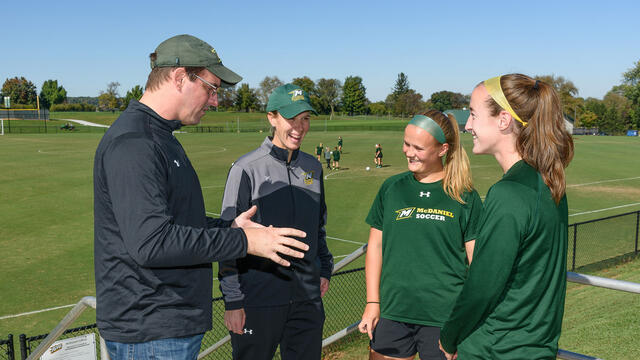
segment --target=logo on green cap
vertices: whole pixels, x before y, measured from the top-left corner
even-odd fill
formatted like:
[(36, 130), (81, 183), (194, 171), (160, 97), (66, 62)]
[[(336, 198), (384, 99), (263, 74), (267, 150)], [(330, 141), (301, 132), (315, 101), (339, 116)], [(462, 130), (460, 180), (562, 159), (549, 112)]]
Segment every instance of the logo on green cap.
[(288, 94), (292, 95), (291, 100), (292, 102), (301, 100), (305, 100), (304, 96), (303, 91), (302, 89), (296, 89), (294, 90), (289, 92)]

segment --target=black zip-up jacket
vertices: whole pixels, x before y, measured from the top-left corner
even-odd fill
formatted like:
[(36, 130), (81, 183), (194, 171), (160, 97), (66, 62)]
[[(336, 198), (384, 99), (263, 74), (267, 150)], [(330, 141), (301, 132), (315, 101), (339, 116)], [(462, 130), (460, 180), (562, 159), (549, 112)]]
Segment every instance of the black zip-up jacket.
[(198, 177), (181, 145), (171, 133), (181, 126), (180, 122), (165, 120), (144, 104), (134, 100), (104, 135), (96, 151), (94, 166), (94, 259), (97, 302), (97, 323), (101, 334), (106, 340), (133, 343), (199, 334), (212, 328), (212, 261), (238, 258), (246, 255), (247, 239), (242, 229), (229, 228), (230, 223), (206, 217), (203, 198)]
[(255, 204), (259, 208), (253, 220), (265, 226), (290, 227), (305, 231), (308, 236), (304, 239), (298, 239), (310, 245), (303, 259), (288, 259), (291, 263), (291, 267), (284, 267), (264, 259), (249, 255), (242, 259), (220, 262), (219, 267), (220, 288), (224, 296), (226, 309), (231, 310), (249, 306), (276, 306), (320, 297), (319, 283), (321, 277), (330, 279), (333, 266), (333, 258), (327, 247), (325, 227), (327, 213), (325, 201), (322, 166), (314, 156), (295, 150), (292, 155), (291, 162), (287, 163), (288, 151), (274, 146), (268, 136), (259, 148), (243, 156), (234, 163), (228, 175), (223, 201), (221, 219), (232, 219)]

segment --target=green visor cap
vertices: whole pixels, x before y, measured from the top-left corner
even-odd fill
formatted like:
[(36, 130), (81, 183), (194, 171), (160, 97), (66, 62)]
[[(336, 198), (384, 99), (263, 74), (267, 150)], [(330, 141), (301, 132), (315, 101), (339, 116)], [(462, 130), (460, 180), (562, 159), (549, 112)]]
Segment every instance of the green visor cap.
[(156, 59), (151, 61), (151, 68), (162, 67), (204, 67), (220, 79), (222, 87), (229, 87), (234, 85), (241, 81), (243, 78), (223, 65), (215, 49), (207, 43), (193, 36), (184, 34), (175, 36), (164, 41), (155, 49)]
[(308, 111), (312, 112), (317, 115), (317, 111), (310, 105), (310, 100), (308, 94), (298, 86), (293, 84), (285, 84), (273, 90), (269, 98), (266, 110), (267, 112), (278, 111), (285, 119), (290, 119), (303, 112)]
[(417, 126), (425, 130), (431, 134), (440, 144), (446, 144), (446, 139), (444, 133), (440, 126), (432, 119), (426, 116), (422, 115), (415, 115), (408, 124), (411, 124)]

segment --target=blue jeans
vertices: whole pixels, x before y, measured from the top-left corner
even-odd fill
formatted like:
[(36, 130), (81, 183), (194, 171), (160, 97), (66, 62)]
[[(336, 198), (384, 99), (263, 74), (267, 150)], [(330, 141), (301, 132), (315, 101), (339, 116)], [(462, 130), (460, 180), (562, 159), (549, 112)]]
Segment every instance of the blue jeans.
[(140, 343), (124, 343), (105, 341), (108, 352), (111, 360), (196, 360), (201, 346), (201, 342), (204, 334), (201, 334), (189, 337), (172, 338), (156, 340)]

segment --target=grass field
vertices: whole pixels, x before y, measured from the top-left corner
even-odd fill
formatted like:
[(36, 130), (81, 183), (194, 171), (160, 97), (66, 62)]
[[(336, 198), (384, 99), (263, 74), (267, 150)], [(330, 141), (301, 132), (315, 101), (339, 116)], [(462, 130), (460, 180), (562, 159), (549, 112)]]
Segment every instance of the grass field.
[[(60, 133), (62, 134), (6, 135), (0, 138), (0, 244), (2, 258), (0, 265), (0, 317), (75, 303), (80, 297), (95, 294), (93, 274), (92, 164), (94, 151), (101, 137), (99, 133)], [(324, 173), (329, 217), (327, 227), (329, 248), (336, 257), (348, 254), (367, 240), (368, 229), (364, 219), (378, 188), (387, 177), (406, 170), (406, 162), (401, 151), (401, 133), (394, 131), (372, 131), (334, 132), (312, 131), (305, 140), (303, 150), (311, 153), (318, 142), (335, 146), (339, 134), (344, 138), (344, 154), (341, 163), (342, 170)], [(571, 223), (640, 209), (640, 139), (625, 137), (575, 137), (576, 155), (568, 170), (568, 193)], [(638, 297), (619, 301), (609, 292), (599, 296), (590, 295), (595, 290), (570, 286), (565, 321), (565, 335), (577, 331), (579, 335), (564, 345), (567, 349), (602, 356), (600, 351), (612, 342), (596, 340), (580, 341), (579, 337), (594, 334), (605, 338), (619, 335), (624, 340), (638, 330), (638, 316), (624, 311), (626, 304), (637, 306)], [(222, 193), (228, 169), (236, 158), (259, 145), (265, 134), (254, 133), (201, 134), (178, 134), (200, 177), (207, 211), (214, 215), (219, 213)], [(49, 332), (69, 309), (62, 309), (0, 320), (0, 338), (6, 338), (7, 333), (33, 335)], [(470, 156), (475, 185), (482, 196), (501, 175), (501, 170), (493, 158), (486, 156)], [(640, 265), (637, 261), (609, 270), (611, 276), (640, 282)], [(385, 168), (367, 171), (363, 168), (373, 165), (374, 143), (383, 144)], [(78, 323), (89, 323), (96, 319), (90, 310)], [(470, 149), (471, 137), (463, 134), (465, 148)], [(322, 128), (323, 119), (316, 119), (313, 125), (314, 129)], [(637, 349), (637, 344), (620, 344), (625, 349)], [(602, 312), (599, 317), (588, 315), (590, 309)], [(363, 261), (359, 260), (351, 266), (363, 266)], [(620, 315), (607, 317), (605, 311)], [(605, 236), (598, 241), (605, 242), (609, 239)], [(384, 119), (366, 121), (390, 121)]]

